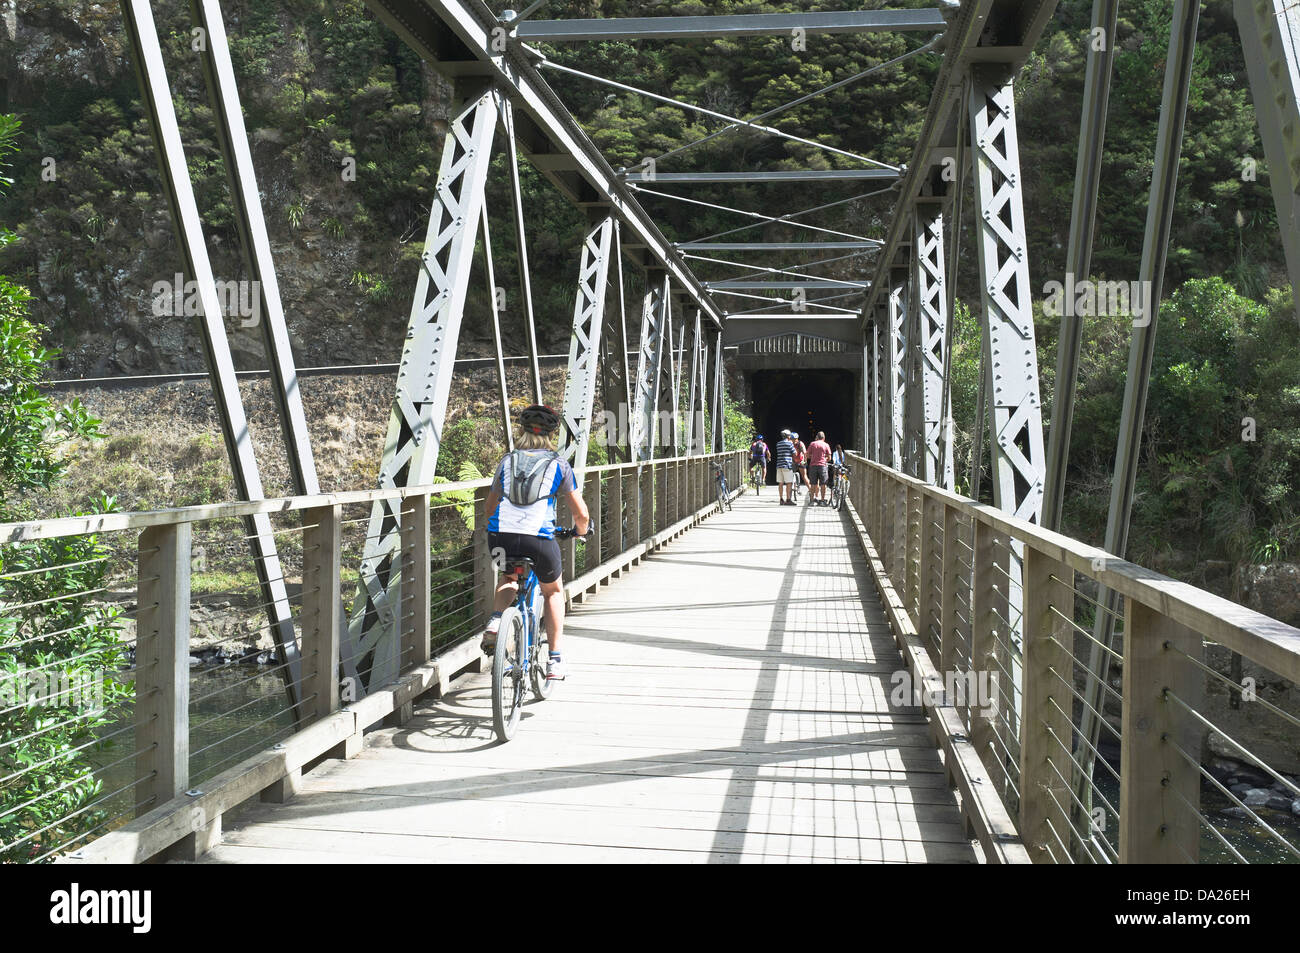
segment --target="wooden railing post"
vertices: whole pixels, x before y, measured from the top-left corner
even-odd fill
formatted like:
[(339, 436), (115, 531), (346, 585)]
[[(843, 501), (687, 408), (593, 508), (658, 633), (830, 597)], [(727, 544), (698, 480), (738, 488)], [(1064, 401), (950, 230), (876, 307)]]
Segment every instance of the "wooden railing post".
[(186, 791), (189, 786), (189, 678), (191, 523), (177, 523), (146, 528), (139, 534), (138, 547), (136, 689), (136, 774), (140, 777), (135, 796), (137, 815), (147, 813)]
[[(400, 559), (396, 562), (401, 574), (399, 630), (401, 634), (398, 667), (399, 672), (424, 663), (430, 658), (431, 595), (429, 505), (429, 497), (421, 495), (406, 498), (400, 502)], [(414, 699), (409, 699), (384, 718), (384, 726), (397, 727), (406, 724), (414, 715)]]
[[(997, 666), (998, 655), (994, 634), (997, 620), (994, 614), (999, 605), (1004, 605), (996, 588), (994, 528), (985, 521), (975, 517), (973, 529), (971, 610), (971, 668), (978, 678), (990, 685), (1002, 685), (1006, 678)], [(997, 748), (993, 741), (997, 728), (996, 713), (1003, 704), (1003, 693), (995, 694), (997, 705), (992, 711), (980, 712), (972, 703), (966, 706), (967, 722), (972, 742), (990, 770), (990, 775), (998, 785), (1004, 784), (1007, 771), (1004, 752)], [(1006, 685), (1006, 696), (1010, 697), (1011, 686)]]
[(961, 667), (959, 663), (959, 652), (963, 643), (959, 637), (958, 596), (962, 589), (963, 577), (961, 570), (962, 547), (960, 540), (960, 522), (958, 509), (950, 504), (941, 504), (942, 518), (940, 581), (942, 586), (939, 623), (940, 631), (940, 657), (939, 666), (942, 672), (957, 672)]
[(602, 558), (603, 516), (601, 506), (601, 494), (602, 474), (588, 472), (583, 490), (583, 498), (589, 512), (591, 523), (592, 537), (585, 542), (584, 551), (583, 572), (588, 571), (601, 564)]
[(628, 481), (630, 492), (627, 499), (627, 521), (628, 531), (625, 547), (637, 545), (644, 538), (643, 529), (643, 515), (642, 502), (644, 498), (644, 468), (638, 464), (629, 474)]
[(655, 520), (652, 530), (653, 535), (661, 532), (669, 523), (670, 506), (669, 471), (670, 464), (663, 462), (656, 462), (654, 466), (655, 474)]
[(626, 547), (625, 542), (623, 493), (626, 470), (620, 468), (609, 472), (605, 484), (607, 496), (605, 525), (603, 531), (609, 541), (607, 545), (609, 554), (611, 558), (623, 552)]
[(905, 521), (906, 531), (904, 600), (906, 609), (917, 628), (919, 633), (922, 629), (922, 620), (919, 613), (919, 604), (921, 584), (921, 547), (923, 518), (921, 492), (908, 484), (905, 496)]
[[(572, 537), (559, 541), (561, 556), (563, 578), (568, 581), (575, 577), (576, 556), (576, 540)], [(566, 498), (562, 496), (557, 499), (556, 518), (557, 526), (569, 526), (573, 524), (574, 518)]]
[(401, 518), (402, 576), (402, 653), (400, 661), (401, 669), (422, 665), (430, 659), (431, 591), (430, 562), (430, 504), (428, 495), (417, 495), (403, 501)]
[(1072, 685), (1073, 673), (1070, 651), (1073, 635), (1066, 619), (1073, 619), (1072, 569), (1032, 547), (1026, 547), (1024, 560), (1023, 679), (1020, 755), (1020, 833), (1034, 862), (1068, 861), (1071, 838), (1070, 816), (1071, 736)]
[[(1127, 598), (1123, 640), (1123, 651), (1119, 857), (1121, 863), (1197, 863), (1199, 858), (1200, 727), (1171, 695), (1194, 710), (1199, 709), (1205, 678), (1180, 652), (1199, 660), (1204, 647), (1200, 634), (1135, 599)], [(1176, 745), (1197, 762), (1193, 765), (1177, 751)]]
[[(473, 554), (473, 574), (477, 613), (476, 628), (484, 626), (493, 609), (498, 572), (487, 546), (487, 517), (486, 504), (489, 488), (483, 487), (476, 490), (474, 496), (474, 506), (475, 522), (472, 536)], [(479, 656), (479, 671), (485, 671), (490, 664), (485, 656)]]
[(919, 557), (917, 572), (917, 629), (933, 663), (943, 671), (941, 658), (943, 633), (940, 621), (941, 616), (943, 573), (942, 504), (934, 499), (927, 491), (917, 491), (919, 507), (918, 539)]
[[(312, 721), (320, 720), (337, 711), (340, 703), (339, 669), (340, 634), (344, 619), (341, 592), (342, 507), (337, 505), (307, 509), (302, 513), (303, 537), (303, 575), (302, 608), (300, 619), (304, 684), (303, 703)], [(354, 700), (361, 697), (360, 685), (350, 685), (350, 697)]]

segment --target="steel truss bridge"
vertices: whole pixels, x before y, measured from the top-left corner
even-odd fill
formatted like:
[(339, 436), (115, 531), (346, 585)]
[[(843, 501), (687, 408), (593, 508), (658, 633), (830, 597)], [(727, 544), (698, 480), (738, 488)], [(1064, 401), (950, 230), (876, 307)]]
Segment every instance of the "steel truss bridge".
[[(143, 860), (180, 853), (229, 860), (311, 859), (330, 850), (421, 858), (546, 859), (546, 850), (516, 831), (497, 837), (463, 805), (466, 791), (567, 811), (563, 857), (638, 858), (661, 848), (684, 858), (1195, 862), (1209, 849), (1247, 860), (1205, 797), (1225, 797), (1265, 823), (1200, 757), (1211, 732), (1278, 796), (1300, 797), (1292, 777), (1235, 739), (1205, 699), (1207, 681), (1224, 680), (1205, 647), (1224, 647), (1292, 684), (1300, 680), (1300, 631), (1124, 560), (1158, 307), (1135, 325), (1106, 543), (1100, 550), (1058, 534), (1081, 333), (1079, 318), (1062, 319), (1050, 442), (1044, 436), (1013, 85), (1056, 7), (1052, 0), (965, 0), (936, 7), (828, 13), (543, 21), (471, 0), (366, 0), (368, 7), (455, 90), (376, 490), (321, 494), (219, 1), (191, 1), (248, 276), (257, 282), (266, 347), (295, 496), (265, 500), (152, 13), (147, 0), (122, 0), (131, 48), (188, 279), (198, 283), (206, 358), (240, 502), (213, 506), (0, 526), (0, 546), (97, 533), (137, 536), (136, 777), (118, 829), (43, 847), (63, 861)], [(568, 701), (551, 702), (504, 753), (476, 762), (449, 726), (475, 724), (476, 638), (492, 577), (481, 538), (485, 483), (433, 485), (476, 247), (496, 288), (484, 190), (494, 154), (505, 154), (531, 361), (529, 400), (542, 398), (520, 168), (527, 161), (589, 219), (578, 257), (561, 438), (599, 528), (594, 542), (565, 549), (572, 632), (592, 649)], [(804, 140), (860, 161), (858, 170), (672, 172), (653, 162), (618, 170), (605, 159), (542, 76), (549, 70), (656, 96), (549, 60), (533, 44), (791, 34), (905, 31), (942, 60), (910, 162), (901, 167)], [(278, 740), (201, 771), (194, 759), (188, 671), (193, 533), (229, 519), (242, 520), (289, 699)], [(722, 399), (728, 350), (743, 367), (843, 367), (853, 373), (853, 485), (844, 513), (758, 509), (771, 499), (742, 490), (744, 456), (722, 446)], [(808, 241), (668, 240), (650, 213), (668, 186), (838, 180), (890, 196), (893, 208), (880, 235), (852, 235), (811, 224), (806, 210), (748, 218), (811, 229)], [(1279, 0), (1235, 0), (1292, 283), (1300, 274), (1297, 12)], [(948, 382), (963, 204), (973, 203), (982, 344), (979, 422), (970, 484), (977, 499), (986, 422), (994, 507), (956, 495)], [(1139, 278), (1160, 295), (1196, 35), (1198, 3), (1175, 0)], [(1066, 271), (1088, 276), (1114, 46), (1105, 42), (1089, 53)], [(696, 835), (655, 843), (664, 815), (625, 814), (610, 776), (641, 782), (661, 813), (679, 809)], [(588, 467), (598, 393), (631, 419), (608, 465)], [(413, 786), (384, 805), (391, 827), (366, 828), (342, 805), (382, 784)], [(815, 94), (747, 119), (669, 100), (735, 127), (795, 139), (763, 122)], [(501, 421), (511, 430), (500, 316), (491, 295)], [(718, 516), (710, 464), (722, 466), (740, 502)], [(692, 261), (735, 263), (751, 276), (702, 282)], [(1118, 0), (1094, 0), (1093, 27), (1114, 37)], [(457, 543), (448, 512), (478, 506), (477, 530)], [(260, 795), (261, 805), (222, 838), (223, 816)], [(815, 270), (827, 254), (855, 263), (849, 280)], [(891, 668), (915, 688), (900, 705), (888, 702)], [(403, 747), (395, 738), (421, 727), (445, 742)], [(591, 750), (591, 733), (627, 746), (623, 756)], [(1296, 837), (1268, 826), (1284, 854), (1299, 856)], [(642, 275), (640, 301), (629, 300), (625, 268)], [(777, 565), (760, 555), (765, 537), (785, 548)], [(343, 591), (347, 559), (356, 558), (356, 592)], [(882, 63), (821, 93), (897, 65)], [(826, 811), (815, 781), (837, 791)], [(403, 813), (422, 797), (429, 815)]]

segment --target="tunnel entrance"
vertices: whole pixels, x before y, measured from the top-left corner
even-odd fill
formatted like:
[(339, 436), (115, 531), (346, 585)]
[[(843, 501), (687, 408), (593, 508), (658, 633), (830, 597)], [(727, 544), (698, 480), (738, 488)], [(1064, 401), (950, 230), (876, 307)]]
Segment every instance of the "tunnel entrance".
[[(754, 421), (775, 455), (775, 446), (781, 430), (787, 428), (797, 431), (806, 445), (820, 429), (833, 449), (838, 442), (846, 448), (853, 447), (853, 400), (856, 376), (855, 371), (842, 369), (818, 369), (814, 370), (759, 370), (752, 373), (750, 387)], [(769, 483), (775, 483), (774, 466), (768, 472)]]

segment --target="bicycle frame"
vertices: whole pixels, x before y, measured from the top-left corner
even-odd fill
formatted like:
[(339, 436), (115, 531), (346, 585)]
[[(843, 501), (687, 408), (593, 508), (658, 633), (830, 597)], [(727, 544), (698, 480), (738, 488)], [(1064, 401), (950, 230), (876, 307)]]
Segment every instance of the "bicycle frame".
[(526, 579), (521, 579), (516, 575), (517, 595), (514, 605), (524, 622), (526, 638), (526, 644), (522, 664), (524, 676), (528, 674), (536, 642), (536, 634), (540, 621), (535, 615), (532, 608), (534, 595), (540, 584), (535, 572), (529, 569)]

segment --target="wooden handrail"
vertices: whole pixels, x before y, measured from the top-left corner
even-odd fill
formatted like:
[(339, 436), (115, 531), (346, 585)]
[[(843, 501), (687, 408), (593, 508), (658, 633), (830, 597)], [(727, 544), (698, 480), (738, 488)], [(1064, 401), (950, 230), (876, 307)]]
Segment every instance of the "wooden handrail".
[(847, 456), (855, 463), (879, 471), (892, 480), (950, 506), (1094, 580), (1125, 597), (1132, 598), (1183, 625), (1201, 632), (1206, 639), (1223, 645), (1294, 682), (1300, 682), (1300, 629), (1221, 597), (1119, 557), (1100, 549), (937, 487), (852, 453)]

